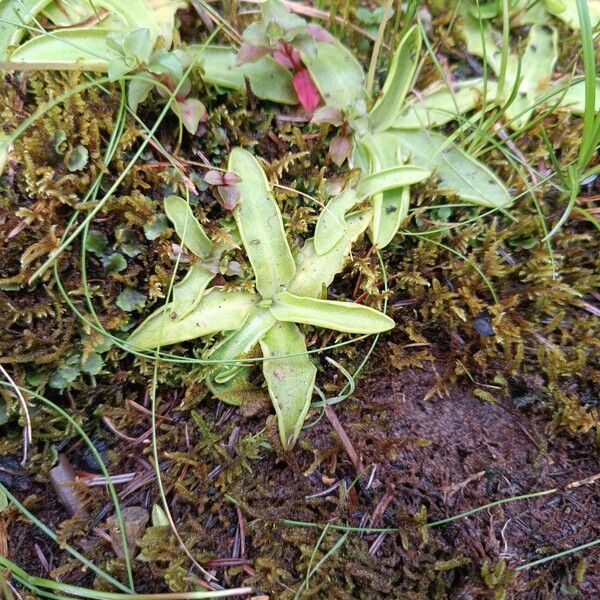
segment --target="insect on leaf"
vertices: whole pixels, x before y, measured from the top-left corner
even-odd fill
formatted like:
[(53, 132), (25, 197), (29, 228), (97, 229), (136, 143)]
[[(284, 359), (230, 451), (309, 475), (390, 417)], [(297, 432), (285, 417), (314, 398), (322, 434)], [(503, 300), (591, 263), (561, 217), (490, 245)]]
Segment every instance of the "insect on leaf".
[(417, 26), (413, 26), (402, 40), (393, 57), (381, 95), (369, 114), (373, 132), (387, 130), (393, 123), (404, 102), (407, 93), (413, 81), (417, 65), (421, 44), (421, 35)]
[(372, 308), (357, 304), (296, 296), (287, 292), (283, 292), (278, 295), (270, 309), (275, 318), (281, 321), (300, 323), (331, 329), (346, 333), (369, 334), (379, 333), (394, 328), (394, 322), (390, 317)]
[(378, 248), (384, 248), (390, 243), (398, 231), (400, 226), (408, 214), (410, 199), (410, 190), (409, 185), (401, 188), (390, 190), (378, 195), (374, 203), (373, 212), (373, 220), (371, 226), (373, 242)]
[(240, 192), (240, 204), (234, 214), (240, 235), (255, 275), (257, 292), (264, 298), (270, 298), (290, 283), (295, 274), (295, 263), (285, 236), (282, 218), (279, 208), (271, 193), (269, 183), (263, 170), (255, 157), (242, 148), (234, 148), (230, 154), (228, 170), (239, 176), (241, 181), (233, 185)]
[[(264, 355), (263, 372), (277, 416), (281, 443), (286, 450), (295, 444), (309, 409), (317, 370), (306, 351), (305, 338), (294, 323), (277, 322), (259, 341)], [(284, 358), (268, 359), (272, 356), (284, 356)]]

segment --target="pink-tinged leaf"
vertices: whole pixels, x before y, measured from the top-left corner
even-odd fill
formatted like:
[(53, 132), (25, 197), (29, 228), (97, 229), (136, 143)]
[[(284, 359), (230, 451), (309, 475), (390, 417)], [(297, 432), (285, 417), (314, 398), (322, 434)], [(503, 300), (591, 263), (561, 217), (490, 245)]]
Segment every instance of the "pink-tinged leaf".
[(195, 134), (201, 121), (207, 121), (208, 115), (205, 106), (200, 100), (193, 98), (188, 98), (183, 102), (179, 103), (181, 110), (181, 114), (184, 126), (190, 133)]
[(241, 177), (236, 174), (237, 173), (229, 172), (230, 171), (223, 173), (223, 181), (224, 185), (229, 186), (233, 185), (242, 181)]
[(273, 57), (275, 60), (287, 69), (293, 70), (294, 68), (293, 64), (286, 54), (278, 50), (274, 52)]
[(335, 126), (341, 126), (343, 123), (343, 116), (340, 110), (334, 107), (330, 106), (325, 106), (316, 110), (311, 120), (312, 123), (327, 123), (331, 124)]
[(236, 64), (239, 66), (257, 61), (271, 52), (271, 49), (267, 46), (258, 46), (246, 43), (242, 43), (237, 56)]
[(299, 51), (290, 44), (288, 43), (278, 42), (276, 51), (274, 52), (273, 57), (284, 67), (291, 70), (298, 70), (302, 68), (302, 65)]
[(349, 156), (352, 146), (350, 139), (348, 137), (338, 136), (331, 141), (330, 146), (330, 155), (332, 160), (336, 165), (341, 166)]
[(216, 186), (224, 185), (223, 173), (215, 170), (211, 170), (206, 172), (204, 176), (204, 180), (207, 184), (212, 185), (218, 185)]
[(332, 35), (322, 27), (318, 25), (314, 24), (309, 24), (306, 28), (307, 33), (316, 41), (326, 42), (331, 43), (335, 42), (335, 37)]
[(223, 207), (227, 210), (233, 210), (237, 204), (240, 198), (240, 194), (238, 189), (230, 186), (222, 186), (217, 188), (221, 199)]
[(320, 102), (320, 97), (316, 87), (307, 69), (302, 69), (293, 76), (293, 86), (304, 109), (308, 112), (312, 112), (316, 109)]

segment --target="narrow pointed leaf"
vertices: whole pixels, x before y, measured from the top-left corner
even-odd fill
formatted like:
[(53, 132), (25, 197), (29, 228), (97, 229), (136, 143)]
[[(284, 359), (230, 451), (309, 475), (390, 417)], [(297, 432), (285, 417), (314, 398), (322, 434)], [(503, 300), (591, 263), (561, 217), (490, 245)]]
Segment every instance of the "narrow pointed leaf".
[(181, 281), (173, 286), (173, 300), (171, 304), (170, 313), (177, 318), (181, 318), (185, 316), (199, 304), (208, 285), (216, 275), (206, 269), (199, 263), (194, 263)]
[(264, 357), (292, 355), (277, 359), (263, 361), (263, 372), (277, 417), (281, 442), (285, 449), (291, 449), (296, 442), (309, 409), (317, 370), (306, 351), (305, 338), (294, 323), (277, 322), (263, 337), (260, 342)]
[(235, 213), (236, 223), (255, 275), (257, 292), (264, 298), (269, 298), (291, 282), (295, 273), (295, 264), (285, 236), (281, 214), (278, 206), (271, 193), (269, 183), (263, 170), (255, 157), (242, 148), (234, 148), (230, 155), (228, 170), (239, 176), (241, 181), (233, 185), (240, 192), (240, 204)]
[(347, 225), (344, 215), (361, 201), (354, 190), (348, 190), (331, 199), (323, 209), (320, 215), (315, 229), (314, 242), (315, 248), (319, 255), (325, 254), (335, 246), (343, 237), (345, 233)]
[(407, 186), (405, 187), (387, 191), (379, 195), (381, 197), (378, 201), (374, 203), (373, 213), (373, 220), (371, 226), (373, 237), (373, 243), (380, 249), (384, 248), (391, 242), (408, 213), (410, 198), (410, 188)]
[(291, 73), (271, 57), (266, 56), (252, 63), (237, 65), (237, 52), (231, 47), (212, 46), (204, 47), (197, 45), (189, 45), (186, 50), (190, 57), (198, 56), (198, 63), (203, 67), (203, 79), (208, 83), (230, 89), (241, 90), (245, 89), (245, 78), (248, 79), (252, 92), (259, 98), (279, 103), (294, 105), (298, 104), (298, 98), (293, 87)]
[(128, 338), (127, 343), (139, 349), (153, 349), (160, 346), (165, 346), (186, 341), (224, 331), (231, 331), (239, 329), (244, 323), (247, 316), (254, 305), (256, 295), (241, 292), (229, 293), (215, 289), (203, 296), (202, 302), (198, 305), (184, 317), (180, 319), (171, 317), (171, 304), (162, 307), (146, 319)]
[(297, 272), (288, 289), (291, 293), (300, 296), (317, 297), (331, 284), (336, 274), (342, 271), (344, 264), (348, 257), (352, 244), (366, 229), (370, 220), (370, 213), (364, 212), (349, 217), (346, 221), (346, 228), (341, 239), (326, 254), (318, 254), (315, 247), (314, 238), (307, 240), (301, 252), (296, 256)]
[(283, 291), (276, 298), (270, 309), (275, 318), (282, 321), (300, 323), (336, 330), (341, 332), (363, 334), (372, 334), (386, 331), (394, 327), (394, 321), (386, 315), (372, 308), (353, 303), (317, 299), (297, 296)]
[(419, 129), (425, 127), (439, 127), (455, 119), (461, 115), (482, 106), (485, 92), (485, 105), (494, 103), (496, 99), (496, 83), (489, 80), (485, 86), (483, 79), (479, 78), (457, 83), (452, 91), (447, 85), (439, 86), (426, 90), (416, 97), (406, 102), (403, 108), (394, 120), (393, 127), (400, 129)]
[(316, 52), (301, 51), (302, 61), (307, 68), (324, 101), (325, 105), (334, 107), (341, 110), (346, 110), (355, 105), (357, 101), (363, 99), (364, 79), (364, 71), (352, 53), (337, 40), (335, 43), (321, 42), (315, 42)]
[(357, 186), (357, 193), (359, 197), (363, 198), (372, 196), (386, 191), (403, 187), (420, 182), (431, 176), (431, 171), (427, 168), (416, 166), (408, 166), (402, 165), (375, 172), (365, 177), (361, 178)]
[(406, 34), (394, 54), (381, 95), (374, 106), (369, 115), (373, 131), (382, 131), (388, 129), (394, 121), (404, 102), (407, 93), (413, 81), (418, 61), (418, 57), (421, 46), (421, 32), (415, 24)]
[(406, 157), (413, 163), (432, 170), (434, 175), (438, 180), (438, 188), (441, 193), (457, 196), (464, 200), (475, 204), (495, 208), (509, 205), (512, 200), (506, 188), (497, 176), (483, 164), (470, 156), (442, 135), (438, 133), (425, 130), (415, 131), (396, 131), (398, 142)]
[(195, 217), (188, 202), (177, 196), (169, 196), (164, 201), (164, 206), (167, 216), (172, 223), (183, 245), (200, 258), (208, 259), (212, 255), (214, 248), (212, 243)]

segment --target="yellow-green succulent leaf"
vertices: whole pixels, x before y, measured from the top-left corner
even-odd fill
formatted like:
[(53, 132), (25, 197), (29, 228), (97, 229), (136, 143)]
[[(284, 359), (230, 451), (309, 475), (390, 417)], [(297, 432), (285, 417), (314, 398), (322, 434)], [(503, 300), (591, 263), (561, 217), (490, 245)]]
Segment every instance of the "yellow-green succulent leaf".
[(346, 213), (359, 203), (360, 199), (354, 190), (347, 190), (332, 198), (323, 209), (316, 224), (314, 239), (314, 243), (317, 253), (321, 255), (328, 252), (343, 238), (346, 231), (347, 225), (345, 218)]
[(447, 195), (456, 196), (468, 202), (478, 205), (495, 208), (508, 206), (512, 201), (510, 194), (499, 178), (486, 166), (472, 157), (439, 133), (427, 130), (407, 130), (395, 132), (400, 147), (410, 162), (431, 170), (438, 181), (437, 187), (440, 192)]
[(211, 365), (206, 381), (210, 384), (210, 389), (216, 397), (228, 403), (233, 403), (239, 397), (230, 393), (230, 385), (242, 379), (248, 379), (251, 368), (244, 364), (227, 363), (242, 357), (248, 353), (258, 344), (260, 339), (273, 325), (275, 321), (269, 310), (255, 307), (248, 315), (242, 327), (228, 336), (211, 350), (207, 358), (213, 361), (223, 361), (223, 365)]
[(115, 30), (100, 28), (86, 28), (58, 29), (47, 35), (39, 35), (27, 41), (10, 54), (6, 67), (17, 70), (52, 70), (107, 71), (109, 63), (112, 59), (118, 58), (117, 52), (106, 44), (107, 36)]
[(459, 116), (482, 106), (486, 106), (495, 102), (497, 89), (496, 81), (485, 81), (481, 78), (477, 78), (460, 82), (454, 85), (452, 90), (447, 84), (438, 84), (406, 102), (403, 108), (394, 120), (393, 127), (399, 129), (415, 129), (439, 127), (451, 121), (456, 120)]
[(52, 23), (58, 27), (71, 27), (76, 26), (86, 20), (95, 17), (97, 12), (93, 3), (88, 0), (69, 0), (69, 2), (52, 2), (44, 8), (43, 13), (44, 17), (48, 18)]
[(213, 347), (207, 357), (213, 361), (222, 361), (226, 364), (227, 362), (238, 358), (250, 352), (258, 343), (260, 339), (275, 323), (275, 319), (269, 310), (265, 308), (255, 307), (248, 315), (242, 327), (228, 336), (221, 342)]
[[(547, 105), (551, 105), (560, 99), (560, 105), (566, 107), (574, 114), (583, 115), (585, 111), (585, 81), (581, 80), (573, 83), (563, 81), (556, 81), (547, 91), (545, 101)], [(600, 79), (596, 79), (595, 106), (595, 111), (600, 113)]]
[(187, 248), (199, 258), (207, 259), (211, 257), (214, 250), (214, 246), (206, 234), (203, 228), (194, 215), (188, 202), (180, 197), (172, 195), (164, 199), (164, 206), (166, 214), (169, 219), (173, 224), (175, 230), (181, 241), (182, 245)]
[(258, 293), (264, 298), (271, 298), (292, 281), (296, 270), (295, 263), (285, 235), (281, 213), (272, 193), (264, 171), (254, 156), (242, 148), (234, 148), (230, 154), (228, 169), (240, 177), (241, 181), (234, 184), (240, 195), (239, 205), (235, 210), (235, 218), (243, 244), (253, 269)]
[(350, 51), (339, 41), (333, 42), (316, 42), (314, 52), (301, 51), (302, 61), (307, 68), (320, 94), (324, 100), (325, 105), (334, 107), (340, 110), (348, 110), (364, 98), (364, 72), (361, 65)]
[(500, 70), (501, 56), (500, 46), (502, 42), (501, 35), (493, 29), (488, 21), (479, 21), (474, 17), (469, 15), (463, 17), (462, 30), (463, 37), (466, 43), (468, 52), (473, 55), (481, 58), (488, 64), (497, 76)]
[(401, 165), (375, 172), (364, 177), (358, 182), (356, 191), (360, 198), (370, 197), (387, 191), (403, 187), (423, 181), (431, 176), (431, 170), (421, 166)]
[[(306, 343), (303, 335), (294, 323), (276, 322), (261, 339), (260, 343), (265, 360), (263, 364), (263, 372), (277, 417), (281, 442), (285, 449), (291, 449), (296, 442), (309, 409), (317, 370), (306, 351)], [(283, 358), (268, 359), (273, 356), (283, 356)]]
[(147, 350), (182, 342), (225, 331), (233, 331), (242, 327), (251, 309), (255, 306), (256, 296), (250, 293), (238, 292), (229, 293), (214, 289), (204, 295), (201, 302), (182, 319), (171, 315), (171, 304), (161, 307), (140, 324), (132, 333), (127, 340), (128, 344), (138, 349)]
[(372, 308), (357, 304), (337, 301), (324, 300), (293, 295), (288, 292), (281, 292), (275, 299), (270, 309), (274, 317), (280, 321), (300, 323), (321, 327), (347, 333), (366, 334), (372, 334), (384, 332), (394, 327), (394, 321), (383, 313)]
[(341, 272), (350, 252), (352, 244), (366, 229), (370, 221), (371, 216), (370, 212), (363, 212), (349, 216), (346, 220), (346, 228), (342, 237), (326, 254), (319, 254), (316, 250), (313, 238), (307, 240), (302, 249), (296, 256), (297, 271), (294, 279), (288, 287), (288, 291), (299, 296), (317, 297), (331, 284), (337, 273)]
[(244, 90), (246, 77), (253, 93), (259, 98), (283, 104), (298, 105), (298, 98), (293, 86), (291, 73), (270, 56), (262, 57), (256, 62), (237, 65), (237, 52), (233, 48), (225, 46), (209, 46), (189, 45), (187, 49), (188, 55), (193, 56), (198, 55), (198, 62), (203, 68), (203, 79), (208, 83), (229, 89)]
[[(15, 69), (25, 69), (37, 63), (39, 69), (68, 69), (105, 71), (113, 54), (102, 38), (114, 29), (85, 27), (59, 30), (42, 33), (34, 37), (10, 54), (9, 49), (19, 43), (30, 26), (36, 26), (35, 19), (50, 4), (52, 0), (0, 0), (0, 61), (5, 62)], [(129, 30), (137, 28), (149, 29), (152, 46), (160, 32), (160, 25), (155, 12), (147, 0), (94, 0), (94, 6), (98, 9), (104, 9), (121, 20), (119, 30)], [(72, 63), (79, 61), (77, 67)]]
[(209, 284), (216, 275), (205, 268), (198, 262), (192, 265), (182, 280), (173, 286), (173, 297), (171, 305), (170, 312), (178, 318), (182, 318), (191, 312), (201, 301), (203, 295)]
[(418, 63), (418, 58), (421, 46), (421, 36), (419, 28), (415, 25), (405, 35), (394, 54), (381, 95), (373, 107), (369, 114), (372, 130), (376, 132), (388, 129), (394, 122), (403, 105), (404, 101), (413, 81)]
[(0, 0), (0, 61), (4, 61), (8, 60), (8, 51), (10, 47), (19, 43), (27, 30), (23, 25), (29, 26), (34, 22), (34, 18), (54, 0), (22, 0), (18, 2), (14, 0)]
[[(580, 23), (577, 8), (577, 4), (576, 0), (544, 0), (543, 4), (548, 12), (560, 19), (573, 29), (580, 30)], [(600, 23), (600, 0), (587, 0), (592, 30)]]
[(506, 84), (503, 95), (503, 99), (508, 99), (515, 85), (518, 89), (513, 100), (506, 108), (505, 113), (511, 127), (518, 130), (524, 127), (528, 121), (535, 107), (538, 103), (538, 99), (550, 85), (552, 75), (558, 56), (558, 32), (553, 26), (545, 25), (533, 25), (530, 29), (526, 47), (521, 59), (520, 72), (517, 58), (509, 60), (506, 75)]
[(374, 212), (371, 226), (373, 243), (380, 249), (385, 248), (392, 240), (398, 231), (408, 212), (410, 200), (410, 189), (408, 185), (406, 187), (390, 190), (380, 194), (381, 200), (374, 204), (373, 211)]

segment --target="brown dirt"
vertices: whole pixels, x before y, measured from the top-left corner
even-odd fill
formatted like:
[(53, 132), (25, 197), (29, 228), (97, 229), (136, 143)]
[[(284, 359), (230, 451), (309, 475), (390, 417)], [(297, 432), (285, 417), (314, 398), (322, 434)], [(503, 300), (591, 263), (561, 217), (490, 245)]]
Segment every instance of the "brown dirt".
[[(575, 585), (575, 568), (583, 555), (588, 565), (579, 589), (582, 598), (600, 597), (600, 552), (595, 548), (507, 577), (494, 588), (491, 576), (481, 576), (485, 561), (493, 568), (503, 559), (512, 568), (600, 537), (598, 484), (588, 484), (544, 497), (513, 502), (426, 531), (419, 524), (426, 515), (428, 523), (510, 496), (567, 485), (600, 473), (600, 462), (591, 440), (560, 435), (548, 438), (546, 418), (529, 408), (520, 410), (510, 398), (492, 404), (472, 395), (470, 388), (451, 387), (447, 396), (423, 399), (436, 380), (434, 370), (408, 369), (393, 377), (374, 376), (360, 384), (356, 398), (335, 407), (336, 413), (364, 468), (360, 476), (326, 417), (306, 431), (295, 454), (275, 460), (273, 452), (246, 453), (247, 468), (232, 468), (243, 459), (243, 445), (231, 441), (236, 427), (240, 427), (240, 439), (259, 428), (262, 418), (244, 418), (239, 411), (225, 413), (206, 401), (199, 411), (216, 437), (205, 454), (195, 455), (204, 440), (189, 428), (189, 414), (169, 412), (172, 421), (163, 431), (188, 430), (191, 452), (182, 454), (185, 459), (202, 459), (192, 480), (165, 449), (164, 479), (183, 484), (170, 493), (171, 506), (181, 532), (203, 564), (212, 564), (224, 586), (250, 584), (274, 598), (291, 598), (304, 581), (309, 564), (315, 565), (343, 534), (329, 530), (318, 546), (320, 530), (284, 524), (282, 518), (316, 523), (396, 528), (402, 532), (382, 535), (353, 533), (324, 561), (301, 594), (301, 598), (494, 598), (497, 590), (504, 590), (507, 598), (527, 600), (567, 597), (569, 576)], [(59, 549), (21, 520), (10, 520), (9, 555), (32, 574), (44, 574), (34, 544), (57, 566), (66, 562)], [(66, 516), (55, 504), (52, 489), (37, 484), (18, 493), (23, 500), (35, 489), (37, 501), (29, 496), (29, 507), (55, 529)], [(137, 579), (144, 572), (143, 590), (165, 589), (164, 568), (188, 564), (171, 543), (171, 560), (154, 564), (150, 570), (136, 561)], [(82, 540), (99, 565), (116, 564), (109, 545), (90, 533), (83, 538), (71, 532), (77, 546)], [(120, 454), (120, 472), (140, 459), (141, 447), (121, 442), (111, 448)], [(151, 506), (157, 499), (155, 488), (147, 486), (124, 501)], [(66, 572), (62, 580), (87, 585), (93, 581), (78, 568)], [(92, 523), (106, 504), (100, 491), (94, 492)], [(240, 558), (233, 567), (219, 568), (219, 559)], [(341, 480), (340, 486), (323, 495), (317, 495)], [(225, 494), (240, 504), (239, 514)], [(72, 451), (72, 459), (83, 450), (76, 445)], [(437, 372), (443, 373), (443, 364), (436, 363)], [(245, 554), (238, 543), (244, 538)], [(240, 513), (245, 523), (240, 530)]]

